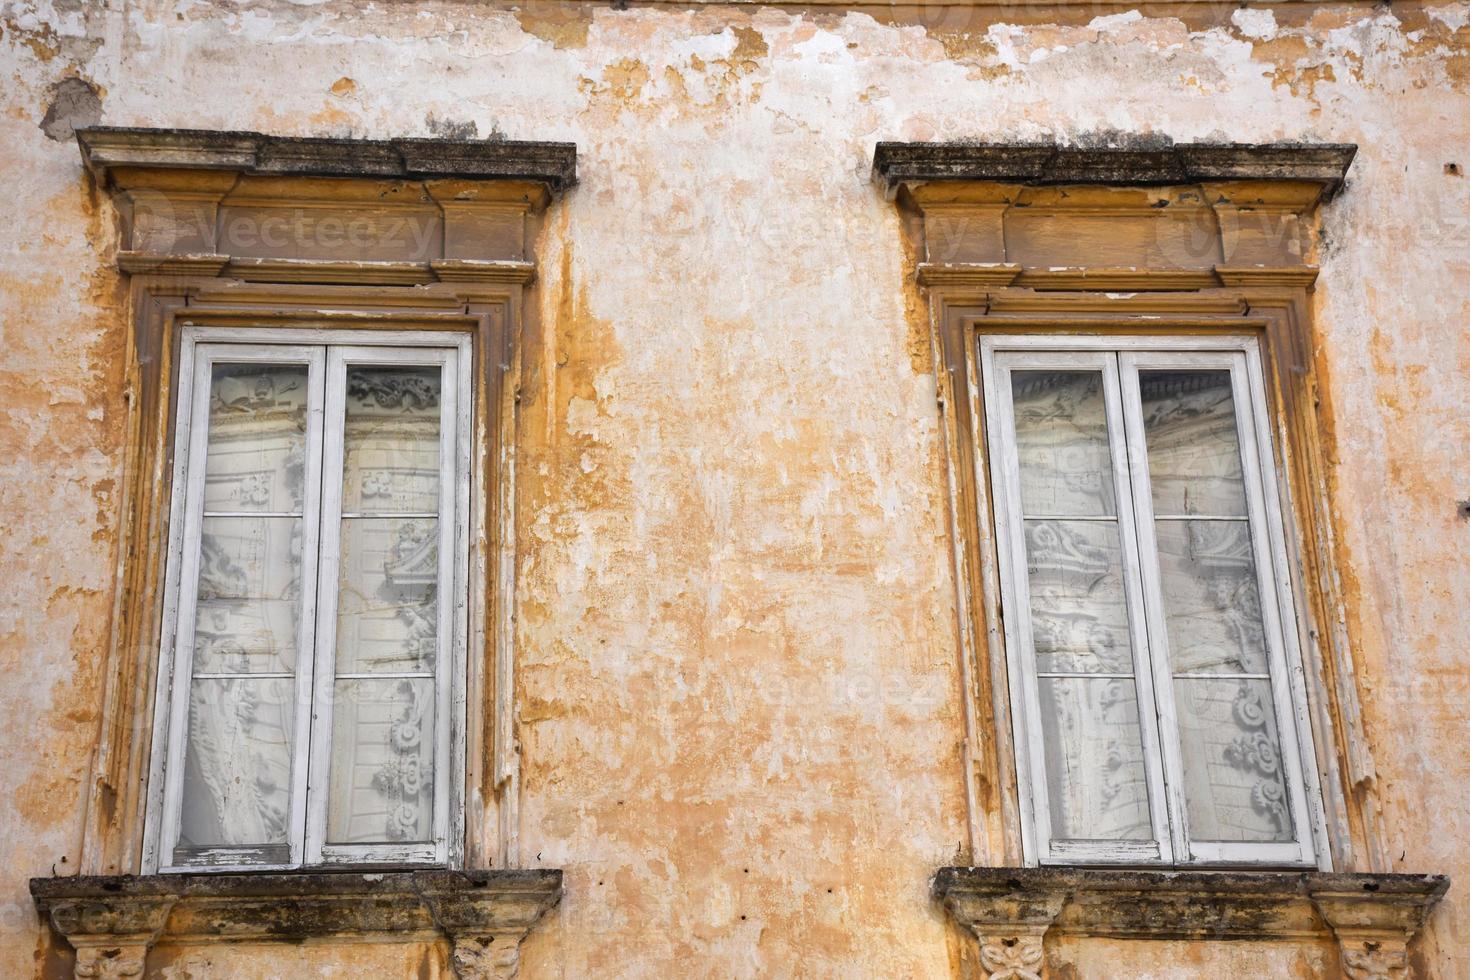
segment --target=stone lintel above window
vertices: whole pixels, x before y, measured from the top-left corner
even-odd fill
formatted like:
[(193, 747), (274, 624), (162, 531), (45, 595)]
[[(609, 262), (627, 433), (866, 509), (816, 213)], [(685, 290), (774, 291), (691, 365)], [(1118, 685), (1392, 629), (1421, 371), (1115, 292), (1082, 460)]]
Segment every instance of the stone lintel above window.
[(1340, 191), (1357, 148), (1350, 144), (1177, 144), (1137, 141), (1121, 146), (1093, 147), (1043, 144), (879, 142), (874, 152), (873, 177), (887, 195), (920, 216), (923, 238), (919, 278), (923, 286), (983, 291), (1015, 285), (1050, 290), (1185, 290), (1224, 286), (1310, 287), (1315, 276), (1310, 216), (1317, 206)]
[(530, 249), (536, 214), (577, 180), (574, 143), (419, 139), (365, 140), (285, 137), (234, 131), (93, 127), (76, 131), (83, 165), (114, 198), (123, 219), (118, 265), (123, 273), (225, 277), (265, 282), (412, 285), (444, 281), (525, 285), (533, 276)]
[(1325, 873), (1319, 872), (1179, 872), (1163, 871), (953, 867), (940, 869), (934, 880), (934, 895), (953, 919), (977, 940), (983, 977), (1038, 977), (1044, 975), (1043, 938), (1063, 935), (1127, 939), (1245, 939), (1337, 942), (1345, 977), (1407, 977), (1407, 947), (1448, 888), (1449, 878), (1439, 875)]
[(59, 877), (31, 879), (30, 888), (37, 908), (76, 951), (76, 976), (141, 976), (148, 951), (157, 943), (192, 944), (291, 941), (322, 938), (392, 942), (447, 940), (455, 975), (468, 980), (515, 977), (519, 944), (536, 922), (561, 899), (560, 870), (432, 871), (382, 873), (317, 873)]

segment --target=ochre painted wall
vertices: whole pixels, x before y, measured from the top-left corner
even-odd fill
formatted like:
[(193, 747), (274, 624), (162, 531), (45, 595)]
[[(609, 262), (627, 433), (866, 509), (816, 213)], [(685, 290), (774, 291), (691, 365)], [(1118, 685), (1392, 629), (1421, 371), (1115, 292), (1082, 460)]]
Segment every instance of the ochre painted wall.
[[(27, 877), (75, 868), (113, 604), (123, 442), (124, 285), (110, 263), (118, 240), (113, 208), (83, 173), (68, 122), (243, 129), (302, 135), (471, 135), (576, 141), (581, 183), (550, 209), (538, 255), (540, 328), (528, 335), (521, 423), (517, 631), (522, 863), (566, 868), (566, 900), (524, 945), (524, 977), (947, 977), (959, 947), (927, 892), (934, 868), (968, 860), (955, 606), (944, 469), (924, 307), (907, 268), (898, 214), (867, 179), (876, 139), (1079, 139), (1114, 131), (1195, 140), (1332, 140), (1361, 145), (1347, 191), (1324, 209), (1317, 306), (1338, 542), (1392, 869), (1462, 875), (1415, 954), (1431, 977), (1470, 976), (1470, 830), (1468, 522), (1456, 512), (1470, 485), (1470, 163), (1470, 4), (1347, 5), (927, 8), (902, 16), (878, 8), (548, 4), (287, 2), (5, 2), (0, 5), (0, 182), (0, 515), (0, 976), (27, 977), (57, 958), (24, 891)], [(1330, 949), (1072, 942), (1079, 976), (1127, 975), (1314, 975), (1336, 961)], [(159, 952), (165, 976), (426, 976), (445, 969), (435, 949), (293, 948)]]

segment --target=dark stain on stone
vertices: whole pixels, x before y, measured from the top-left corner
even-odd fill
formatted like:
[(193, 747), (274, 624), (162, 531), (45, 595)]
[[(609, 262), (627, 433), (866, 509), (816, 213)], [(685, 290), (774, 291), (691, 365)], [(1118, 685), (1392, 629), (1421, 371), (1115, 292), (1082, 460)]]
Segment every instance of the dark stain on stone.
[(102, 113), (101, 99), (95, 86), (82, 78), (66, 78), (52, 86), (50, 93), (51, 97), (47, 111), (39, 126), (49, 139), (60, 142), (73, 140), (75, 129), (96, 125), (100, 122)]
[(478, 126), (473, 120), (459, 121), (438, 118), (431, 111), (426, 117), (425, 121), (428, 128), (435, 137), (443, 139), (462, 140), (472, 140), (478, 138)]

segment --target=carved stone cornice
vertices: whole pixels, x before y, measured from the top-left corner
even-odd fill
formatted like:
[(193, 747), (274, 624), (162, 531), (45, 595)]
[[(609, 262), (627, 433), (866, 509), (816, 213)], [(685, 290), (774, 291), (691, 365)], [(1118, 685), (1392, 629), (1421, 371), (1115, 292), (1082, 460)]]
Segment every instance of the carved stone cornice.
[(125, 273), (135, 275), (140, 274), (213, 277), (219, 275), (229, 263), (229, 256), (210, 253), (186, 253), (172, 254), (147, 252), (132, 250), (120, 250), (116, 256), (116, 263), (119, 270)]
[(509, 870), (505, 871), (427, 871), (374, 874), (348, 873), (224, 874), (35, 878), (29, 883), (36, 906), (77, 952), (76, 977), (140, 977), (147, 952), (157, 942), (188, 944), (287, 941), (333, 937), (352, 940), (403, 941), (443, 939), (449, 942), (456, 975), (464, 980), (507, 980), (517, 975), (519, 943), (540, 918), (561, 899), (560, 870)]
[(1130, 939), (1336, 939), (1344, 973), (1351, 977), (1407, 977), (1407, 947), (1450, 884), (1446, 876), (1301, 872), (1215, 872), (953, 867), (940, 869), (934, 880), (934, 894), (954, 920), (977, 938), (979, 960), (988, 980), (1039, 980), (1043, 973), (1042, 943), (1047, 934)]
[(1344, 144), (1159, 144), (1143, 141), (1124, 146), (1084, 147), (1047, 144), (879, 143), (873, 161), (873, 177), (889, 196), (923, 219), (923, 270), (934, 270), (948, 285), (975, 290), (981, 283), (961, 280), (961, 268), (1020, 268), (1012, 285), (1046, 291), (1198, 290), (1218, 287), (1223, 279), (1245, 286), (1303, 288), (1315, 245), (1311, 218), (1318, 205), (1341, 189), (1356, 147)]
[(529, 285), (535, 280), (535, 265), (529, 262), (501, 261), (460, 259), (435, 261), (430, 263), (433, 273), (440, 282), (467, 282), (502, 285)]
[(428, 262), (325, 260), (277, 258), (234, 258), (229, 261), (222, 271), (227, 277), (256, 282), (336, 284), (421, 285), (436, 281)]
[(1044, 291), (1068, 290), (1073, 291), (1185, 291), (1211, 288), (1219, 284), (1213, 272), (1208, 270), (1111, 268), (1088, 267), (1083, 268), (1028, 269), (1016, 280), (1016, 285)]
[(1217, 266), (1214, 271), (1223, 285), (1245, 287), (1311, 288), (1318, 278), (1319, 270), (1316, 266), (1305, 265), (1293, 267), (1235, 267)]
[(1025, 269), (1015, 264), (974, 263), (919, 263), (916, 277), (923, 286), (975, 290), (984, 290), (1013, 286), (1049, 291), (1192, 291), (1220, 286), (1247, 287), (1309, 288), (1315, 284), (1319, 270), (1316, 266), (1254, 267), (1233, 267), (1217, 266), (1212, 270), (1203, 269), (1071, 268)]
[(503, 141), (309, 139), (267, 136), (259, 133), (97, 127), (77, 130), (82, 162), (114, 200), (122, 219), (118, 269), (124, 273), (198, 278), (215, 276), (262, 282), (390, 286), (420, 285), (447, 278), (498, 286), (522, 286), (530, 282), (530, 258), (538, 214), (577, 178), (575, 144)]
[(891, 196), (903, 184), (939, 181), (982, 181), (1026, 185), (1090, 184), (1116, 186), (1160, 186), (1222, 181), (1304, 181), (1320, 184), (1324, 200), (1338, 192), (1357, 149), (1355, 144), (1270, 143), (1266, 144), (1214, 143), (1171, 144), (1140, 141), (1123, 146), (1069, 146), (1047, 143), (925, 142), (921, 143), (879, 142), (874, 151), (873, 174)]
[(1020, 265), (999, 263), (920, 263), (916, 271), (917, 281), (928, 288), (945, 287), (956, 289), (983, 290), (1006, 287), (1013, 284), (1022, 271)]
[(289, 137), (242, 131), (115, 127), (84, 127), (75, 132), (85, 164), (104, 186), (116, 167), (216, 170), (262, 175), (419, 179), (427, 178), (510, 179), (540, 182), (556, 193), (576, 183), (576, 144), (563, 142), (400, 138), (383, 140)]

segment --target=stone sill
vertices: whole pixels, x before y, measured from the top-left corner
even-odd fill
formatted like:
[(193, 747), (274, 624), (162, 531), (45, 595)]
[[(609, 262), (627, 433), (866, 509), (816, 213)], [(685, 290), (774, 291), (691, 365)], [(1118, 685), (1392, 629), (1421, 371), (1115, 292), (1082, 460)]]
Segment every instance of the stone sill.
[(34, 878), (29, 887), (37, 908), (77, 952), (77, 976), (87, 976), (126, 965), (141, 974), (148, 950), (157, 943), (272, 942), (334, 937), (386, 941), (449, 940), (456, 976), (467, 978), (515, 976), (518, 944), (537, 921), (561, 899), (561, 870), (376, 872), (208, 874)]
[(1197, 939), (1336, 940), (1345, 976), (1405, 976), (1408, 945), (1451, 883), (1444, 875), (1367, 874), (1306, 872), (1164, 871), (1040, 868), (948, 868), (941, 868), (934, 878), (933, 893), (954, 920), (978, 939), (984, 976), (1011, 976), (1002, 969), (1042, 970), (1043, 939), (1049, 934), (1125, 939)]

